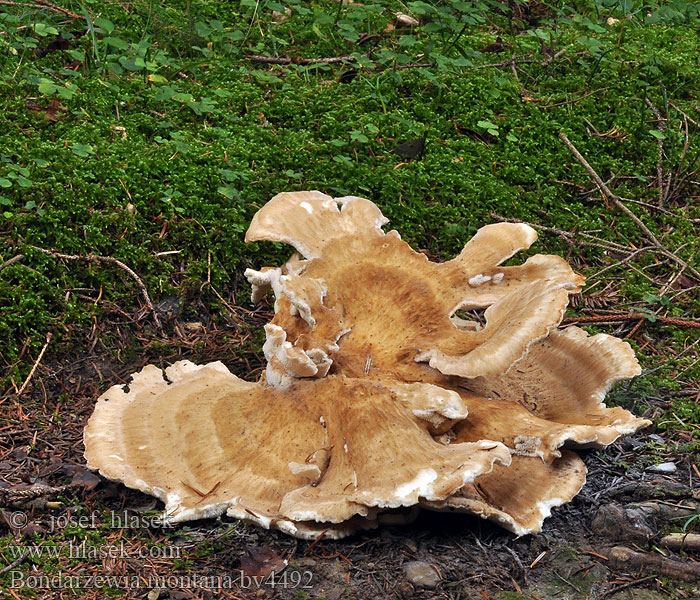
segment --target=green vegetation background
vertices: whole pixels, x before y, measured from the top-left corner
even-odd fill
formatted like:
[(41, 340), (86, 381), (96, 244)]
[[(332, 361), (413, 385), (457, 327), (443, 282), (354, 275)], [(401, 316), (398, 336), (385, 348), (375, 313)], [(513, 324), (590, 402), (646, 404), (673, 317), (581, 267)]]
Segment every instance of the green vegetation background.
[[(201, 321), (206, 311), (224, 328), (231, 326), (221, 298), (250, 309), (243, 269), (284, 261), (290, 249), (275, 244), (244, 245), (243, 234), (253, 213), (279, 191), (317, 189), (336, 195), (356, 194), (374, 200), (408, 242), (439, 260), (453, 256), (479, 227), (501, 216), (573, 232), (582, 231), (630, 248), (645, 245), (641, 232), (626, 216), (604, 204), (584, 170), (557, 137), (563, 131), (619, 194), (656, 206), (659, 140), (663, 146), (662, 169), (679, 187), (659, 208), (629, 205), (665, 243), (692, 266), (700, 249), (697, 174), (690, 177), (700, 151), (698, 3), (619, 0), (559, 2), (322, 2), (242, 0), (236, 3), (197, 1), (59, 2), (72, 15), (32, 3), (0, 6), (0, 159), (0, 265), (22, 253), (24, 259), (0, 268), (0, 381), (8, 394), (18, 389), (51, 331), (54, 335), (46, 360), (66, 360), (87, 351), (86, 337), (109, 305), (133, 316), (143, 301), (133, 281), (116, 266), (59, 260), (33, 248), (116, 257), (138, 272), (160, 309), (172, 299), (179, 321)], [(607, 309), (647, 311), (649, 318), (633, 342), (652, 375), (633, 384), (637, 394), (698, 387), (697, 345), (698, 329), (668, 326), (654, 315), (700, 319), (697, 290), (666, 286), (680, 268), (650, 252), (594, 278), (600, 269), (621, 259), (601, 248), (566, 244), (560, 237), (544, 231), (532, 251), (564, 254), (591, 280), (590, 294), (606, 292)], [(99, 342), (121, 362), (135, 361), (146, 351), (168, 353), (146, 310), (137, 325), (122, 318), (119, 335), (138, 329), (153, 341), (135, 340), (127, 347), (107, 330)], [(424, 155), (410, 161), (391, 152), (399, 143), (426, 136)], [(698, 403), (680, 397), (673, 410), (680, 422), (700, 422)], [(252, 54), (291, 59), (288, 64), (264, 64), (251, 59)], [(345, 62), (308, 64), (306, 58), (352, 56)], [(659, 123), (645, 99), (660, 109), (665, 120)], [(240, 354), (251, 352), (261, 339), (260, 333)]]

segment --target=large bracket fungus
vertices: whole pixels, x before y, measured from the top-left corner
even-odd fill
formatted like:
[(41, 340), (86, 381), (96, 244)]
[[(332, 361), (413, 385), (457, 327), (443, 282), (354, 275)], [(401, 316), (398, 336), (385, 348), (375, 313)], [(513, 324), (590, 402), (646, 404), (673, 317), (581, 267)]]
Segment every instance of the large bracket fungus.
[[(168, 520), (182, 521), (224, 514), (281, 530), (298, 537), (342, 537), (356, 531), (411, 518), (417, 507), (473, 513), (493, 520), (519, 535), (538, 532), (552, 508), (569, 501), (584, 485), (586, 468), (571, 447), (602, 447), (649, 424), (621, 408), (607, 408), (602, 400), (613, 383), (639, 374), (640, 369), (629, 344), (605, 334), (591, 336), (577, 327), (558, 329), (571, 293), (579, 290), (583, 280), (558, 256), (536, 255), (517, 267), (500, 264), (536, 240), (536, 232), (527, 225), (502, 223), (482, 227), (454, 260), (435, 264), (403, 242), (396, 231), (383, 232), (387, 220), (372, 202), (356, 197), (332, 198), (319, 192), (279, 193), (255, 215), (245, 239), (287, 242), (297, 251), (283, 266), (246, 271), (256, 302), (270, 290), (275, 294), (275, 317), (265, 327), (267, 368), (263, 380), (254, 383), (241, 380), (219, 363), (197, 366), (181, 360), (164, 371), (150, 365), (134, 375), (128, 390), (116, 385), (101, 396), (84, 433), (87, 463), (106, 477), (161, 498)], [(457, 310), (484, 309), (485, 324), (458, 317)]]

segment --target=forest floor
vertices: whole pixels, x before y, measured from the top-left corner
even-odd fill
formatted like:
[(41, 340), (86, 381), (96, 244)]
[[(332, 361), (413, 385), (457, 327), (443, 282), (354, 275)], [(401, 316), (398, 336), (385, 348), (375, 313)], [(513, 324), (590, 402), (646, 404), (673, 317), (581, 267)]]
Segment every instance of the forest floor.
[[(692, 598), (700, 594), (697, 581), (678, 579), (677, 565), (645, 562), (627, 567), (609, 562), (612, 548), (622, 546), (646, 556), (667, 557), (697, 567), (692, 556), (662, 547), (659, 540), (664, 533), (680, 530), (700, 509), (696, 454), (668, 451), (677, 435), (644, 432), (620, 440), (603, 451), (583, 451), (589, 474), (583, 491), (546, 520), (542, 534), (518, 537), (478, 517), (423, 511), (410, 525), (388, 526), (339, 541), (302, 541), (223, 517), (168, 527), (158, 527), (159, 502), (154, 498), (104, 480), (85, 468), (82, 456), (82, 429), (93, 408), (95, 397), (110, 384), (128, 381), (129, 374), (153, 359), (145, 358), (138, 364), (116, 365), (111, 353), (93, 351), (62, 362), (46, 362), (38, 382), (43, 394), (14, 408), (21, 416), (9, 431), (13, 441), (0, 462), (4, 485), (0, 490), (6, 535), (0, 546), (7, 565), (25, 557), (5, 573), (6, 597), (37, 598), (57, 597), (79, 583), (84, 597), (104, 598), (107, 591), (145, 598), (372, 598), (376, 597), (423, 598), (563, 599)], [(660, 396), (648, 398), (636, 408), (641, 415), (653, 417), (674, 401)], [(221, 332), (200, 330), (187, 341), (211, 344)], [(648, 466), (670, 460), (678, 467), (675, 473), (654, 473)], [(417, 561), (429, 572), (426, 580), (407, 572), (406, 564)], [(69, 406), (54, 406), (50, 399), (67, 390), (71, 397)], [(262, 311), (250, 314), (250, 324), (259, 324), (272, 315)], [(623, 401), (628, 391), (617, 390), (610, 402)], [(269, 569), (281, 569), (284, 559), (288, 564), (280, 574), (268, 576)], [(163, 362), (189, 356), (186, 351)]]
[[(566, 4), (532, 2), (243, 2), (222, 16), (219, 2), (30, 1), (0, 5), (0, 353), (0, 598), (61, 598), (70, 592), (84, 598), (346, 598), (627, 599), (700, 597), (697, 553), (667, 549), (659, 540), (668, 532), (692, 533), (699, 524), (700, 336), (700, 124), (699, 5), (692, 3), (577, 1)], [(184, 358), (200, 363), (221, 360), (238, 376), (253, 381), (263, 372), (263, 326), (271, 317), (270, 300), (251, 306), (244, 269), (283, 263), (290, 250), (279, 244), (243, 244), (243, 234), (254, 212), (277, 192), (305, 189), (364, 196), (376, 203), (406, 241), (436, 261), (453, 257), (482, 224), (505, 219), (530, 222), (541, 235), (532, 252), (560, 254), (588, 279), (582, 294), (574, 295), (563, 322), (622, 337), (634, 347), (644, 371), (640, 377), (615, 387), (606, 400), (652, 420), (654, 425), (603, 450), (583, 451), (589, 481), (574, 501), (553, 511), (541, 534), (519, 538), (479, 518), (422, 511), (412, 524), (384, 527), (339, 541), (300, 541), (225, 518), (162, 528), (153, 521), (163, 507), (156, 500), (99, 477), (85, 468), (81, 433), (99, 395), (148, 363), (164, 366)], [(289, 564), (274, 580), (260, 576), (284, 559)], [(616, 547), (639, 553), (622, 565)], [(570, 140), (595, 173), (589, 172), (565, 141)]]

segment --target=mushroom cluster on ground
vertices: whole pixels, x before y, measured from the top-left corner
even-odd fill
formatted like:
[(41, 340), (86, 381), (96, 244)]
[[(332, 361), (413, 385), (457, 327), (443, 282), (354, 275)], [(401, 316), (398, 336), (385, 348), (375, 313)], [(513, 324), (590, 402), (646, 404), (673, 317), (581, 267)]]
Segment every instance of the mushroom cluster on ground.
[(245, 240), (285, 242), (297, 250), (283, 266), (246, 270), (255, 302), (273, 291), (275, 316), (265, 327), (266, 375), (258, 382), (243, 381), (218, 362), (200, 366), (181, 360), (164, 370), (150, 365), (134, 375), (128, 386), (114, 386), (101, 396), (84, 432), (87, 464), (107, 478), (161, 498), (170, 522), (227, 515), (303, 538), (338, 538), (385, 523), (408, 522), (419, 508), (470, 513), (493, 520), (519, 535), (538, 532), (552, 508), (572, 500), (585, 482), (586, 468), (574, 448), (602, 447), (651, 423), (619, 407), (608, 408), (602, 401), (613, 383), (641, 373), (630, 344), (606, 334), (589, 335), (578, 327), (559, 328), (570, 294), (579, 291), (583, 281), (560, 256), (536, 255), (516, 267), (501, 264), (536, 241), (536, 231), (524, 224), (499, 223), (482, 227), (454, 260), (437, 264), (414, 250), (395, 231), (383, 232), (387, 220), (373, 202), (357, 197), (333, 198), (317, 191), (278, 194), (255, 214)]

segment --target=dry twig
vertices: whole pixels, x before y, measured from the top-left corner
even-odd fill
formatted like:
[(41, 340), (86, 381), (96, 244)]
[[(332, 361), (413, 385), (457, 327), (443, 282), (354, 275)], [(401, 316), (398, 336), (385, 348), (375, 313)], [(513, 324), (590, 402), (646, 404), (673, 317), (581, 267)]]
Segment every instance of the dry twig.
[(659, 205), (663, 205), (666, 195), (666, 191), (664, 187), (663, 161), (664, 149), (663, 143), (665, 130), (666, 130), (666, 119), (664, 119), (656, 106), (646, 97), (646, 102), (656, 117), (657, 126), (661, 136), (657, 137), (658, 152), (657, 167), (657, 184), (659, 191)]
[(34, 484), (31, 488), (19, 489), (12, 488), (0, 489), (0, 506), (9, 507), (20, 507), (30, 501), (49, 496), (53, 496), (64, 493), (72, 487), (69, 485), (54, 487), (44, 485)]
[(32, 378), (42, 359), (52, 338), (52, 332), (48, 332), (46, 337), (46, 341), (37, 358), (30, 372), (20, 388), (17, 393), (18, 396), (20, 396), (26, 388)]
[(700, 272), (696, 269), (692, 267), (686, 267), (685, 261), (677, 256), (660, 242), (654, 234), (624, 203), (627, 199), (614, 194), (587, 161), (580, 153), (564, 133), (560, 133), (559, 136), (575, 157), (587, 171), (599, 189), (601, 193), (607, 201), (611, 202), (623, 212), (637, 225), (659, 252), (685, 268), (692, 273), (694, 277), (700, 279)]
[(17, 567), (27, 558), (29, 554), (29, 550), (25, 550), (20, 557), (6, 566), (0, 569), (0, 575), (8, 572)]
[(657, 320), (664, 323), (681, 327), (700, 328), (700, 321), (690, 320), (643, 313), (616, 313), (611, 314), (585, 317), (573, 317), (562, 320), (562, 324), (615, 322), (650, 319)]
[(26, 2), (15, 2), (11, 0), (0, 0), (0, 5), (32, 7), (36, 9), (36, 5), (42, 6), (52, 11), (64, 14), (74, 19), (87, 20), (84, 16), (79, 15), (61, 7), (52, 4), (45, 0), (29, 0)]
[(658, 575), (651, 575), (643, 578), (632, 581), (622, 585), (616, 586), (607, 591), (599, 597), (602, 600), (625, 589), (641, 584), (656, 578)]
[(33, 249), (46, 255), (67, 260), (91, 262), (92, 263), (105, 263), (114, 264), (118, 266), (122, 269), (135, 281), (141, 292), (145, 302), (152, 315), (157, 328), (162, 332), (163, 328), (155, 308), (151, 300), (145, 285), (141, 279), (132, 269), (122, 262), (115, 258), (91, 254), (86, 256), (74, 255), (68, 255), (34, 246), (29, 246)]
[(691, 123), (697, 127), (700, 127), (700, 123), (699, 123), (694, 120), (689, 116), (683, 110), (678, 107), (672, 102), (669, 100), (668, 104), (682, 115)]
[(20, 254), (19, 254), (10, 259), (9, 259), (4, 262), (0, 264), (0, 271), (4, 270), (3, 269), (8, 267), (15, 263), (22, 261), (25, 257), (24, 255)]
[[(585, 233), (579, 232), (571, 232), (560, 229), (527, 222), (519, 219), (504, 217), (495, 213), (490, 213), (491, 218), (495, 219), (502, 222), (519, 223), (526, 224), (536, 229), (557, 235), (570, 245), (578, 244), (576, 245), (595, 247), (610, 251), (632, 254), (635, 252), (629, 248), (616, 243), (607, 241)], [(575, 239), (577, 235), (583, 237), (593, 240), (598, 240), (593, 242)]]
[[(280, 65), (299, 64), (303, 65), (316, 64), (330, 64), (344, 62), (352, 62), (356, 60), (356, 57), (350, 55), (333, 57), (311, 58), (300, 58), (296, 57), (292, 58), (286, 57), (273, 57), (261, 55), (251, 55), (247, 58), (253, 62), (268, 64)], [(367, 57), (369, 55), (363, 55), (363, 57)]]

